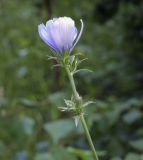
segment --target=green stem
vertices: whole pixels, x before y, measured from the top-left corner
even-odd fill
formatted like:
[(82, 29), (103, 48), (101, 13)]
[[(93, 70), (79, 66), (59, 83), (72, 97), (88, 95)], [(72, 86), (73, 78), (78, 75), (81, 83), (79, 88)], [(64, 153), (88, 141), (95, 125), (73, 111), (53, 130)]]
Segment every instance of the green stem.
[(74, 95), (76, 99), (79, 99), (79, 95), (76, 89), (76, 88), (73, 76), (68, 67), (66, 67), (66, 69), (70, 82)]
[(82, 113), (80, 116), (80, 119), (85, 132), (88, 142), (93, 153), (93, 155), (95, 159), (95, 160), (99, 160), (94, 146), (89, 132), (85, 119)]
[[(94, 158), (95, 160), (99, 160), (94, 146), (93, 143), (93, 142), (90, 135), (87, 125), (85, 119), (82, 112), (81, 114), (80, 112), (79, 118), (80, 116), (80, 120), (84, 129), (88, 142), (93, 153)], [(76, 89), (75, 83), (74, 80), (73, 75), (70, 71), (68, 67), (66, 66), (65, 68), (69, 78), (73, 92), (74, 95), (77, 101), (79, 101), (80, 105), (81, 103), (80, 104), (81, 99)]]

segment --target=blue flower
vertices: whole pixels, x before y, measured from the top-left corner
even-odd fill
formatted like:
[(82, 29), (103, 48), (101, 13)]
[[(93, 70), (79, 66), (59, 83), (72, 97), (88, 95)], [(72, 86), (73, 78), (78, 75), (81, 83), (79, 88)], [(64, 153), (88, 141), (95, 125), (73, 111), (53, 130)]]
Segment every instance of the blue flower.
[(61, 54), (67, 52), (71, 53), (71, 52), (79, 40), (81, 36), (83, 29), (83, 23), (81, 19), (81, 29), (79, 33), (79, 35), (77, 29), (73, 20), (69, 17), (61, 17), (59, 18), (54, 18), (51, 20), (47, 21), (46, 25), (42, 24), (38, 25), (38, 31), (41, 38), (51, 49), (57, 53)]

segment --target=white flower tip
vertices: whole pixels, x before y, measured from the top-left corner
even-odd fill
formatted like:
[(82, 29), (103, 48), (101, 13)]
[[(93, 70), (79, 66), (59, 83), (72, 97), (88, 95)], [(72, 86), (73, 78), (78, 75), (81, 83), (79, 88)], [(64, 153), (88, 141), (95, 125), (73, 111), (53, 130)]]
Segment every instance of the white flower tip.
[(80, 19), (81, 24), (81, 28), (77, 38), (73, 46), (70, 50), (70, 54), (71, 53), (73, 49), (79, 40), (82, 34), (84, 26), (82, 19)]
[(82, 30), (84, 26), (84, 25), (83, 21), (84, 20), (80, 19), (81, 25)]

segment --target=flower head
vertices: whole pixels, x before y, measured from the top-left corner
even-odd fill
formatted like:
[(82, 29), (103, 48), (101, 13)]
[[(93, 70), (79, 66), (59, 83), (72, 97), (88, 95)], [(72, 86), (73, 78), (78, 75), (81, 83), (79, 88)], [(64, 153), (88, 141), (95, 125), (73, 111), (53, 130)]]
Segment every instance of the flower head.
[(71, 53), (71, 52), (79, 40), (83, 30), (83, 23), (81, 19), (81, 29), (79, 33), (79, 35), (77, 29), (73, 20), (69, 17), (61, 17), (59, 18), (54, 18), (51, 20), (47, 21), (46, 25), (42, 24), (38, 25), (38, 31), (41, 38), (51, 49), (57, 53), (61, 54), (67, 52)]

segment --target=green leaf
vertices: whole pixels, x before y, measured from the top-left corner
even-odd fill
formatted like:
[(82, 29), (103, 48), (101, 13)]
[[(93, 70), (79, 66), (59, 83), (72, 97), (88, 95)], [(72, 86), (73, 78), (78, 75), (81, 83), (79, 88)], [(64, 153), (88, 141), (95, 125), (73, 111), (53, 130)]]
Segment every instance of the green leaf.
[(65, 104), (69, 107), (70, 107), (74, 106), (74, 102), (73, 101), (64, 99)]
[(56, 67), (62, 67), (62, 65), (60, 64), (54, 64), (56, 65), (52, 65), (52, 69)]
[(75, 71), (74, 74), (75, 74), (82, 71), (83, 72), (94, 72), (92, 70), (86, 69), (79, 69)]
[(62, 113), (63, 112), (68, 111), (70, 109), (67, 107), (58, 107)]
[(20, 101), (25, 107), (36, 107), (37, 105), (38, 104), (34, 101), (29, 99), (23, 98), (21, 98)]
[(77, 128), (79, 121), (79, 116), (74, 116), (75, 125)]
[(81, 62), (78, 63), (81, 63), (86, 60), (88, 60), (88, 58), (85, 58), (79, 61)]
[(6, 149), (6, 148), (5, 144), (1, 141), (0, 142), (0, 155), (3, 155), (5, 153)]
[(88, 101), (84, 103), (83, 106), (85, 107), (91, 104), (96, 103), (95, 101)]
[[(70, 152), (77, 156), (78, 157), (83, 160), (95, 160), (93, 159), (93, 155), (92, 151), (88, 150), (84, 150), (70, 147), (68, 148), (69, 152)], [(103, 156), (107, 153), (105, 151), (97, 151), (98, 156)]]
[(49, 56), (48, 55), (48, 60), (57, 60), (57, 57)]
[(62, 105), (63, 105), (63, 99), (65, 96), (65, 92), (60, 92), (62, 91), (51, 94), (48, 96), (48, 100), (53, 104), (57, 106)]
[(139, 139), (134, 141), (129, 142), (130, 145), (134, 148), (140, 151), (143, 151), (143, 139)]
[(47, 153), (39, 153), (35, 156), (34, 160), (55, 160), (51, 154)]
[(58, 141), (64, 138), (69, 136), (69, 135), (73, 133), (74, 130), (75, 132), (75, 126), (72, 120), (64, 119), (56, 121), (49, 123), (45, 124), (44, 126), (45, 130), (49, 133), (52, 138), (54, 143), (58, 143)]
[(119, 157), (114, 157), (110, 160), (123, 160)]
[(32, 135), (34, 133), (34, 129), (35, 123), (34, 119), (30, 117), (22, 117), (21, 121), (22, 120), (23, 127), (25, 134), (30, 135)]
[(90, 151), (86, 150), (79, 149), (73, 148), (69, 148), (69, 151), (74, 154), (78, 157), (83, 160), (94, 160), (93, 157), (92, 153)]
[(88, 58), (83, 58), (85, 59), (79, 60), (78, 65), (85, 61), (86, 60), (88, 60)]
[(126, 123), (131, 124), (141, 117), (142, 116), (140, 112), (136, 110), (134, 111), (129, 112), (123, 116), (123, 119)]
[(74, 56), (70, 56), (70, 62), (71, 64), (74, 63), (76, 57), (73, 55)]
[(143, 153), (140, 157), (140, 160), (143, 160)]
[(56, 160), (77, 160), (76, 156), (72, 153), (70, 152), (66, 149), (62, 147), (55, 147), (52, 153), (52, 154), (55, 159)]
[(133, 153), (129, 153), (128, 155), (127, 153), (127, 157), (126, 155), (125, 160), (140, 160), (140, 156), (137, 154)]

